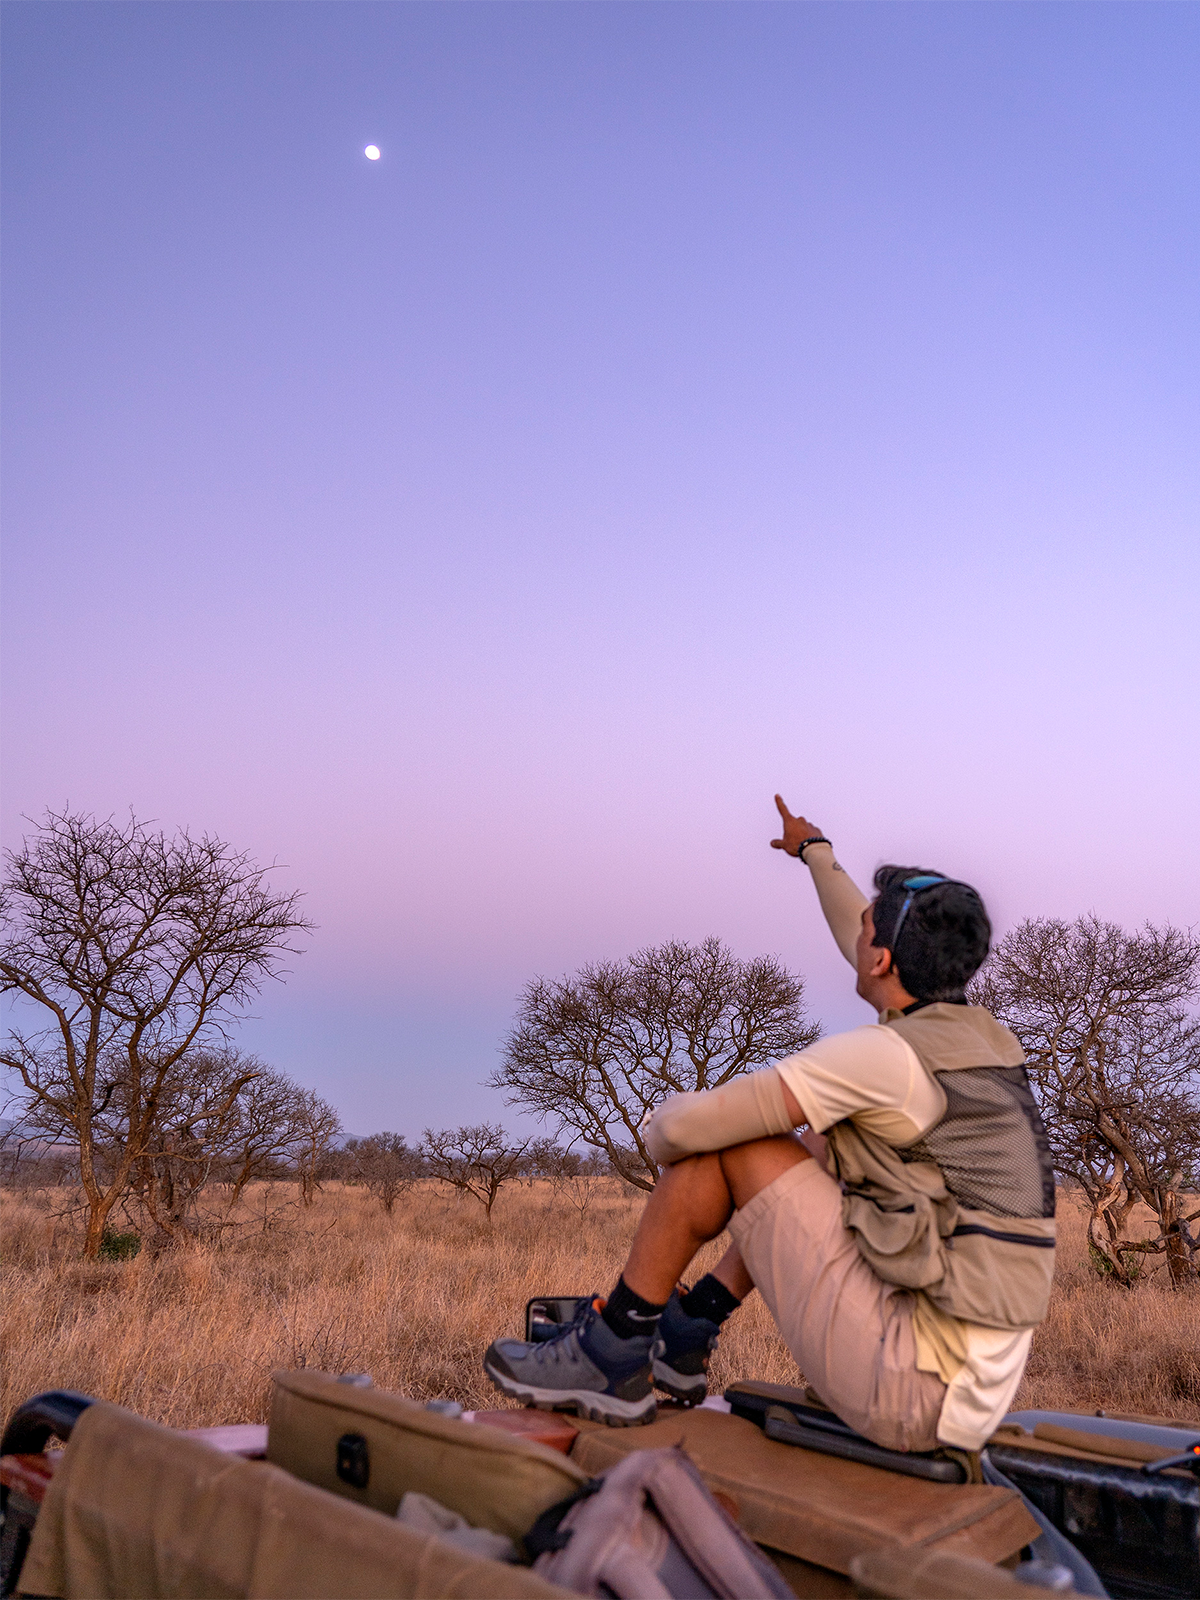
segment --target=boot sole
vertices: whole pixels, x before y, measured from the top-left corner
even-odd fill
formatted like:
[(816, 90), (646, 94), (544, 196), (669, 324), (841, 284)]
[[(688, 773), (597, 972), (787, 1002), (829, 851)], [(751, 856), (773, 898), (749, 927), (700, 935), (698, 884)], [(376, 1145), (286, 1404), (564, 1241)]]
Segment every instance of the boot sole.
[(707, 1376), (699, 1375), (689, 1383), (688, 1377), (680, 1374), (662, 1362), (654, 1360), (652, 1370), (652, 1380), (654, 1385), (688, 1408), (698, 1406), (708, 1397)]
[(610, 1426), (636, 1426), (653, 1423), (658, 1405), (652, 1394), (639, 1401), (626, 1401), (594, 1391), (551, 1390), (524, 1384), (496, 1371), (485, 1363), (483, 1370), (495, 1387), (508, 1397), (522, 1401), (525, 1405), (549, 1411), (568, 1411), (592, 1421), (604, 1423)]

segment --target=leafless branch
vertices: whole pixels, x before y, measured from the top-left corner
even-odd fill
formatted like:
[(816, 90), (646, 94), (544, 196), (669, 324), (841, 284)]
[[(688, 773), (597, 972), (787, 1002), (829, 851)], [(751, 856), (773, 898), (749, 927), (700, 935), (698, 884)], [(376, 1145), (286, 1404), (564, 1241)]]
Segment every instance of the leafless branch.
[(624, 961), (586, 965), (574, 977), (533, 979), (521, 996), (516, 1024), (506, 1043), (504, 1061), (489, 1083), (505, 1092), (508, 1101), (556, 1124), (558, 1132), (598, 1150), (627, 1183), (650, 1189), (658, 1174), (640, 1132), (646, 1115), (672, 1093), (715, 1088), (735, 1076), (769, 1064), (814, 1042), (821, 1030), (804, 1016), (803, 981), (770, 956), (742, 962), (715, 937), (695, 946), (676, 941), (639, 952)]

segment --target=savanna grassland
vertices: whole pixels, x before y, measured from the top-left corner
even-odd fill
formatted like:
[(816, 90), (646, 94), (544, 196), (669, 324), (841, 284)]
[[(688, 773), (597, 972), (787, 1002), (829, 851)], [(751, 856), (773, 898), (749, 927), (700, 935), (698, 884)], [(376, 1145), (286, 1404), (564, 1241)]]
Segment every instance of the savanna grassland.
[[(0, 1220), (4, 1283), (3, 1412), (37, 1391), (66, 1386), (109, 1399), (170, 1426), (265, 1420), (271, 1370), (298, 1366), (371, 1373), (377, 1385), (419, 1398), (449, 1396), (477, 1408), (506, 1404), (482, 1377), (481, 1353), (498, 1333), (521, 1334), (525, 1302), (535, 1294), (605, 1292), (618, 1273), (641, 1208), (641, 1197), (611, 1178), (510, 1186), (499, 1195), (490, 1224), (474, 1201), (457, 1199), (435, 1181), (421, 1181), (400, 1198), (390, 1216), (362, 1189), (329, 1183), (309, 1208), (296, 1205), (292, 1187), (264, 1185), (253, 1191), (234, 1224), (180, 1248), (123, 1261), (83, 1261), (55, 1190), (5, 1195)], [(1050, 1318), (1038, 1331), (1016, 1406), (1142, 1412), (1200, 1421), (1200, 1293), (1170, 1291), (1161, 1272), (1129, 1292), (1101, 1280), (1087, 1263), (1083, 1218), (1069, 1195), (1062, 1195), (1058, 1270)], [(712, 1389), (745, 1376), (794, 1383), (801, 1379), (757, 1295), (727, 1324), (715, 1362)], [(697, 1275), (724, 1247), (717, 1240), (697, 1264)]]

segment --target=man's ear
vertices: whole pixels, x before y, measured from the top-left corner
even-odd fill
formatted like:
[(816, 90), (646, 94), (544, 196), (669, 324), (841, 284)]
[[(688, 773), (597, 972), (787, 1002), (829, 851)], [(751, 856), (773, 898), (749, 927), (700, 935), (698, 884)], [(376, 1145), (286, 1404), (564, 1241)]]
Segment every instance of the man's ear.
[(872, 946), (872, 959), (870, 971), (870, 975), (875, 978), (884, 978), (892, 971), (893, 965), (892, 952), (885, 946)]

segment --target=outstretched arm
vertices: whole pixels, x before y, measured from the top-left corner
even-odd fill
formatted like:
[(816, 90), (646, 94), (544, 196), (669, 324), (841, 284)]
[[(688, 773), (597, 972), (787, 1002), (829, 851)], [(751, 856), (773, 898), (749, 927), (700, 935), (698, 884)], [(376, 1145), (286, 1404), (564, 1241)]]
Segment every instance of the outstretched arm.
[[(810, 870), (822, 909), (838, 947), (851, 966), (856, 965), (855, 946), (861, 926), (863, 909), (870, 903), (836, 860), (830, 843), (815, 844), (804, 850), (803, 860)], [(821, 837), (821, 829), (802, 816), (792, 816), (781, 796), (776, 794), (775, 802), (783, 821), (783, 837), (771, 840), (771, 846), (796, 857), (807, 840)]]

